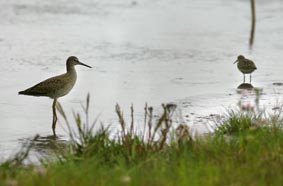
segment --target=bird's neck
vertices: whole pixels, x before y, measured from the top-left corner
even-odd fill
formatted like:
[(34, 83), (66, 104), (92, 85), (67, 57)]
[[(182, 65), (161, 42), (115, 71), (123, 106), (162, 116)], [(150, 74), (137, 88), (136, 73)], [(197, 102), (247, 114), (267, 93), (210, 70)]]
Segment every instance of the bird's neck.
[(70, 73), (76, 73), (75, 68), (74, 66), (68, 66), (67, 64), (67, 72)]
[(70, 76), (74, 78), (75, 81), (77, 76), (76, 71), (74, 66), (70, 66), (68, 67), (67, 65), (67, 74)]

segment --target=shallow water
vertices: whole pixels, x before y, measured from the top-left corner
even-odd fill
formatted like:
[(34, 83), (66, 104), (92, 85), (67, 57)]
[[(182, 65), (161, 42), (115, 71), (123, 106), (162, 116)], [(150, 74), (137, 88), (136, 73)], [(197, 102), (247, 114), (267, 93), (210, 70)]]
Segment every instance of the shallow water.
[[(12, 153), (16, 152), (24, 139), (29, 139), (38, 134), (45, 136), (52, 134), (51, 127), (52, 114), (51, 109), (52, 99), (16, 95), (18, 91), (27, 88), (44, 79), (65, 72), (65, 59), (71, 55), (76, 55), (80, 60), (94, 68), (77, 67), (78, 77), (77, 83), (70, 93), (59, 100), (67, 112), (71, 114), (72, 110), (81, 111), (81, 105), (85, 100), (87, 93), (91, 94), (93, 119), (100, 113), (99, 120), (106, 124), (115, 124), (117, 120), (114, 112), (115, 104), (120, 103), (126, 118), (130, 113), (129, 105), (134, 104), (137, 123), (143, 121), (143, 109), (145, 102), (157, 109), (162, 103), (174, 102), (178, 105), (177, 117), (188, 124), (194, 134), (213, 131), (213, 125), (210, 121), (211, 116), (224, 113), (227, 108), (235, 108), (239, 101), (253, 102), (255, 95), (245, 91), (239, 94), (236, 89), (242, 82), (242, 75), (233, 64), (237, 55), (242, 54), (254, 60), (258, 68), (253, 74), (253, 86), (263, 89), (260, 104), (270, 110), (276, 103), (281, 101), (282, 86), (274, 86), (273, 83), (282, 82), (283, 40), (283, 4), (280, 0), (266, 1), (257, 1), (257, 20), (254, 46), (252, 52), (249, 48), (248, 43), (250, 28), (250, 6), (248, 1), (204, 0), (200, 1), (188, 0), (160, 0), (152, 1), (146, 0), (128, 1), (120, 0), (114, 2), (110, 0), (100, 1), (84, 0), (70, 4), (67, 0), (41, 2), (31, 0), (15, 1), (0, 1), (0, 50), (1, 58), (0, 69), (1, 81), (0, 112), (1, 116), (0, 135), (0, 159), (6, 158)], [(61, 128), (65, 124), (60, 117), (57, 132), (64, 137), (67, 133)]]

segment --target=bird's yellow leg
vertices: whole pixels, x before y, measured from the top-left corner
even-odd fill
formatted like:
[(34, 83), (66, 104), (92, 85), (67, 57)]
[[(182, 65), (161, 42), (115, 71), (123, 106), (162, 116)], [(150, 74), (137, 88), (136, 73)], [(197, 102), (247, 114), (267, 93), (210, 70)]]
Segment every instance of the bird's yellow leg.
[(56, 108), (57, 99), (55, 98), (52, 105), (53, 114), (53, 118), (52, 127), (54, 137), (56, 137), (56, 132), (55, 131), (57, 119)]

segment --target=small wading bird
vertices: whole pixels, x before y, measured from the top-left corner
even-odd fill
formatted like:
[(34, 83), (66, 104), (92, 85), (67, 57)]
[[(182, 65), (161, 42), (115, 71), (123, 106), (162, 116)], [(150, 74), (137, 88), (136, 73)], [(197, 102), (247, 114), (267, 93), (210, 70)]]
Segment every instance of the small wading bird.
[(77, 77), (76, 71), (75, 69), (75, 65), (82, 65), (91, 68), (91, 67), (79, 61), (77, 57), (73, 56), (71, 56), (67, 59), (66, 64), (67, 72), (61, 75), (56, 76), (45, 80), (39, 83), (34, 86), (23, 91), (20, 91), (19, 94), (33, 96), (42, 96), (49, 97), (53, 99), (54, 99), (52, 107), (53, 113), (53, 117), (52, 128), (54, 137), (56, 137), (56, 134), (55, 129), (57, 120), (56, 107), (56, 103), (58, 98), (64, 96), (69, 93), (69, 92), (73, 87), (76, 81)]
[(254, 63), (254, 62), (250, 60), (245, 58), (243, 55), (239, 55), (237, 58), (237, 59), (234, 63), (234, 64), (237, 63), (237, 66), (240, 72), (241, 71), (243, 74), (243, 81), (245, 84), (245, 74), (250, 74), (250, 84), (252, 79), (251, 74), (252, 72), (257, 69), (257, 68)]

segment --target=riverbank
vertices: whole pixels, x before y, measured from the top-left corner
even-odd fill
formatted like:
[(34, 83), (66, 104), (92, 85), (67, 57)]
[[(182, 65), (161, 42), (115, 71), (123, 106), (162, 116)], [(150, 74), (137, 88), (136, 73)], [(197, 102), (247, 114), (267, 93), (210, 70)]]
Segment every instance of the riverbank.
[[(84, 106), (85, 115), (74, 114), (77, 126), (77, 131), (69, 130), (70, 141), (64, 145), (50, 139), (54, 145), (52, 158), (42, 158), (40, 164), (28, 164), (23, 163), (32, 145), (32, 142), (28, 145), (18, 154), (0, 165), (0, 185), (7, 185), (209, 185), (279, 185), (283, 182), (281, 174), (283, 170), (283, 137), (281, 109), (277, 108), (277, 114), (265, 116), (263, 110), (250, 107), (239, 107), (239, 110), (231, 110), (218, 121), (217, 128), (214, 133), (194, 139), (189, 135), (189, 127), (181, 123), (174, 127), (171, 118), (176, 109), (176, 105), (172, 104), (162, 105), (163, 113), (157, 120), (152, 117), (153, 107), (145, 107), (145, 129), (141, 132), (136, 131), (136, 126), (134, 122), (126, 123), (123, 117), (123, 113), (118, 104), (116, 108), (116, 113), (121, 127), (114, 137), (110, 135), (109, 128), (103, 128), (92, 134), (93, 125), (88, 122), (89, 103)], [(58, 108), (68, 127), (70, 119), (59, 104)], [(131, 107), (131, 114), (134, 118), (134, 111)]]

